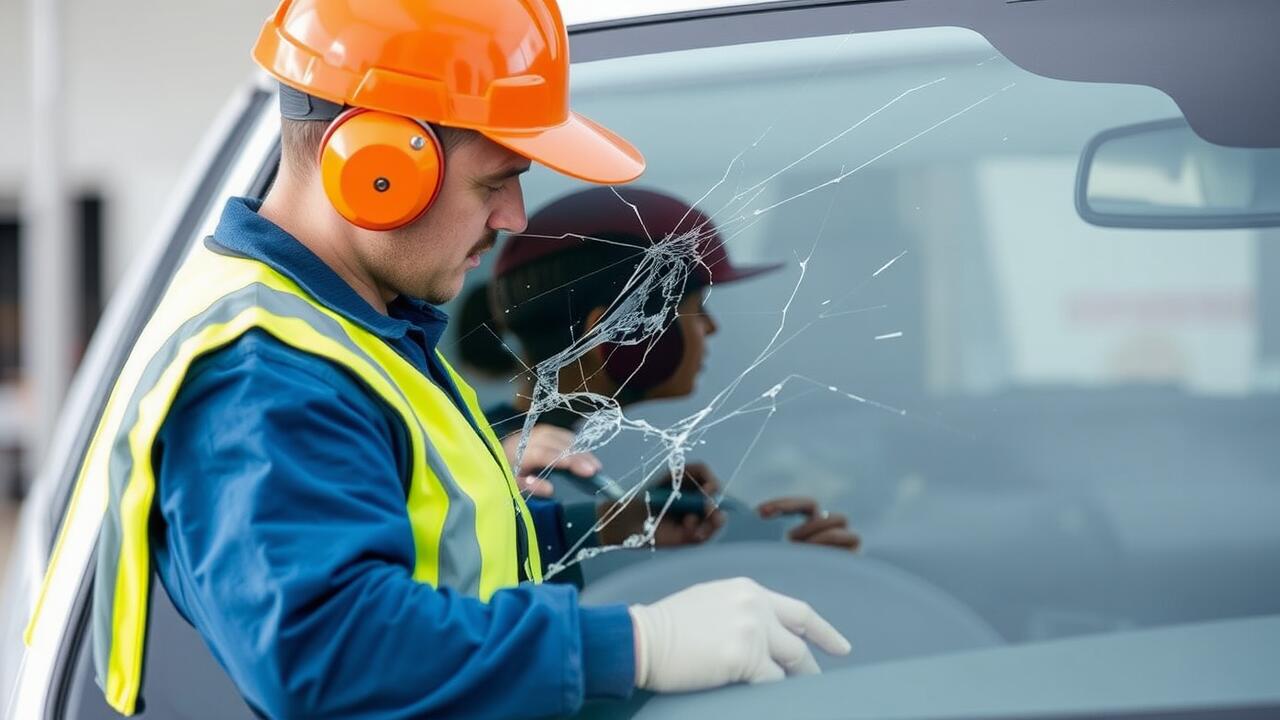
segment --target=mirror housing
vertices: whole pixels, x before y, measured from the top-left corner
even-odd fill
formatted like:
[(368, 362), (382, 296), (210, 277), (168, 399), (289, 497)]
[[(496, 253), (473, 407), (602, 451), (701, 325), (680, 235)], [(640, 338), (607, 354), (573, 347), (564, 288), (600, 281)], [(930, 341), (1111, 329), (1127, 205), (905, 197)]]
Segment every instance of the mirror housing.
[(1212, 229), (1280, 227), (1280, 149), (1235, 148), (1212, 144), (1199, 137), (1181, 117), (1111, 129), (1098, 134), (1087, 144), (1078, 167), (1075, 200), (1079, 215), (1090, 224), (1108, 227), (1168, 229)]

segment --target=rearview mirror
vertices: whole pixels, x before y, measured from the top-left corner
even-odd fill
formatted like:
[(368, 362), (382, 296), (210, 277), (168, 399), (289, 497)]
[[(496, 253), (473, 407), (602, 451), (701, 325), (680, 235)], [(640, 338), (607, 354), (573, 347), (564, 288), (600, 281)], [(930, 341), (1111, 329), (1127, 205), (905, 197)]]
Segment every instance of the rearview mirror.
[(1280, 149), (1235, 148), (1216, 145), (1199, 138), (1181, 117), (1112, 129), (1097, 135), (1085, 148), (1079, 167), (1076, 186), (1076, 208), (1083, 219), (1095, 225), (1114, 227), (1178, 229), (1242, 228), (1280, 226)]

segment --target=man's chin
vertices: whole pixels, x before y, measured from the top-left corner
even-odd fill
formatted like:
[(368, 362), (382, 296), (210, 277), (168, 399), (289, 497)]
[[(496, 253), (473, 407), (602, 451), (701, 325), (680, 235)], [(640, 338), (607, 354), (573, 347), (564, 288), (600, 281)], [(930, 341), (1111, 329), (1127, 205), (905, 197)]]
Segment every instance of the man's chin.
[(456, 287), (449, 289), (444, 289), (437, 287), (426, 290), (423, 294), (419, 295), (419, 299), (423, 300), (433, 305), (442, 305), (447, 303), (454, 299), (459, 293), (461, 289), (461, 282)]
[(458, 293), (455, 292), (447, 295), (441, 294), (425, 298), (428, 303), (438, 306), (445, 305), (457, 297)]
[(417, 288), (414, 297), (435, 305), (442, 305), (451, 301), (459, 295), (464, 287), (466, 276), (466, 271), (464, 267), (446, 282), (434, 283), (429, 287)]
[(459, 274), (455, 281), (447, 288), (438, 288), (433, 292), (433, 296), (426, 298), (431, 304), (438, 305), (446, 304), (456, 298), (461, 292), (464, 286), (465, 280), (465, 274)]

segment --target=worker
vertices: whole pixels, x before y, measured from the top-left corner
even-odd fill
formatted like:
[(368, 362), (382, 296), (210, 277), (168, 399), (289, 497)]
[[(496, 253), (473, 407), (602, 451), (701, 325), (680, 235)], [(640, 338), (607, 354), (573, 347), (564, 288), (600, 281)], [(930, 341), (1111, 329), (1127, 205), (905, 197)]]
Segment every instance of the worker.
[(537, 717), (572, 714), (590, 697), (623, 697), (637, 688), (666, 693), (818, 671), (808, 641), (829, 652), (848, 652), (848, 642), (806, 605), (741, 579), (695, 586), (650, 605), (583, 607), (571, 585), (542, 584), (545, 542), (560, 542), (555, 513), (529, 511), (472, 391), (435, 349), (447, 319), (436, 306), (455, 296), (499, 231), (519, 232), (527, 225), (519, 177), (534, 161), (584, 181), (622, 184), (642, 174), (644, 159), (629, 143), (568, 108), (568, 38), (554, 0), (285, 0), (265, 23), (254, 58), (280, 82), (282, 160), (266, 200), (230, 199), (213, 234), (184, 260), (121, 370), (86, 456), (78, 482), (107, 488), (91, 611), (95, 666), (109, 705), (126, 716), (139, 711), (152, 572), (254, 710), (265, 717)]
[[(519, 372), (559, 356), (578, 340), (589, 340), (629, 287), (648, 247), (693, 231), (695, 253), (687, 259), (688, 274), (677, 293), (657, 286), (640, 305), (666, 322), (664, 331), (625, 345), (618, 336), (595, 344), (558, 370), (559, 393), (587, 393), (613, 398), (624, 408), (639, 402), (692, 395), (704, 364), (706, 340), (717, 331), (717, 324), (703, 303), (709, 289), (777, 270), (781, 265), (734, 266), (717, 228), (708, 216), (669, 194), (633, 187), (621, 189), (599, 188), (578, 191), (555, 200), (530, 218), (526, 232), (506, 239), (494, 265), (490, 283), (473, 286), (464, 301), (459, 347), (461, 361), (490, 376), (523, 377), (511, 400), (485, 408), (491, 424), (502, 439), (513, 466), (536, 386), (531, 372)], [(581, 476), (597, 476), (603, 467), (593, 453), (574, 453), (574, 432), (590, 409), (577, 410), (561, 405), (541, 413), (524, 443), (520, 484), (535, 496), (548, 497), (555, 489), (543, 476), (545, 466), (563, 465)], [(861, 543), (842, 514), (824, 512), (812, 497), (784, 497), (763, 502), (755, 510), (761, 519), (800, 514), (805, 520), (788, 531), (788, 539), (854, 551)], [(614, 503), (569, 504), (566, 510), (575, 527), (599, 531), (577, 534), (579, 547), (621, 543), (631, 528), (614, 520), (620, 514)], [(698, 522), (692, 513), (679, 517), (680, 528), (659, 528), (656, 545), (678, 545), (704, 541), (726, 521), (718, 509), (707, 522)], [(704, 463), (688, 463), (684, 490), (716, 495), (721, 487), (718, 478)], [(510, 331), (523, 354), (517, 358), (502, 335)]]

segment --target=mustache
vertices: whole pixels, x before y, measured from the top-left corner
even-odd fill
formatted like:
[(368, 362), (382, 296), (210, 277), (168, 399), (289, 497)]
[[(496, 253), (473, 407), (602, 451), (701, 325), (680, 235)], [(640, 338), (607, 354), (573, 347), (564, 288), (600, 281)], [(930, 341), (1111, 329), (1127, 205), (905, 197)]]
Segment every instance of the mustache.
[(487, 251), (493, 248), (496, 244), (498, 236), (497, 231), (491, 230), (474, 245), (469, 255), (473, 255)]

